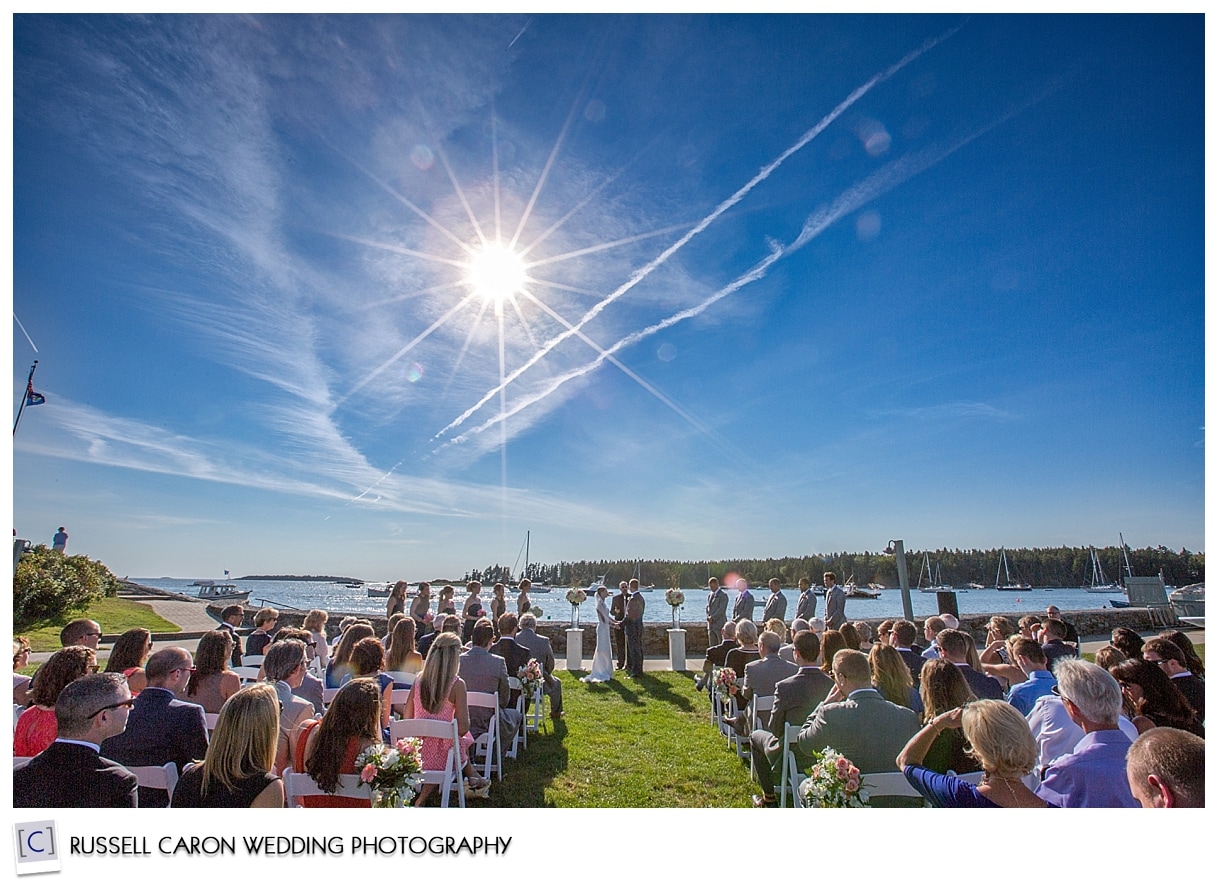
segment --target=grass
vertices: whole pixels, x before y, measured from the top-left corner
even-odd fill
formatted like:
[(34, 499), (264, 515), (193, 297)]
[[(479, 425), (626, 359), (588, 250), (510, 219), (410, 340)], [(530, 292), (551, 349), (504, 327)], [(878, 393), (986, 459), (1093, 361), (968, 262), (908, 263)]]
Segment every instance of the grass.
[(545, 718), (541, 733), (530, 733), (528, 746), (516, 761), (506, 761), (504, 779), (493, 784), (490, 800), (471, 800), (470, 806), (519, 807), (747, 807), (756, 788), (750, 781), (747, 760), (739, 760), (710, 722), (708, 697), (694, 689), (691, 673), (654, 672), (634, 681), (619, 672), (613, 681), (603, 684), (583, 684), (576, 675), (558, 671), (563, 687), (565, 717), (557, 721)]
[(60, 648), (59, 633), (65, 623), (75, 618), (89, 618), (100, 623), (103, 634), (119, 634), (131, 628), (141, 627), (157, 633), (177, 633), (181, 628), (153, 612), (149, 606), (123, 598), (112, 597), (102, 599), (83, 612), (75, 613), (62, 621), (28, 632), (24, 635), (30, 640), (32, 651), (54, 651)]

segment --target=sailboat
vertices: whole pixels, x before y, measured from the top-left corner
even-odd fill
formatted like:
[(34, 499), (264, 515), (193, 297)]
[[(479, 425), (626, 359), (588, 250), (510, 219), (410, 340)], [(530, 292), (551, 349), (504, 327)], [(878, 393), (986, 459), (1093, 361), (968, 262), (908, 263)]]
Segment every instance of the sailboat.
[[(935, 593), (954, 590), (949, 586), (942, 585), (941, 568), (938, 564), (932, 567), (928, 552), (924, 552), (924, 561), (919, 574), (918, 589), (921, 593)], [(922, 582), (923, 572), (926, 576), (927, 584), (923, 587)]]
[(1091, 571), (1090, 582), (1084, 589), (1089, 593), (1124, 593), (1124, 588), (1120, 585), (1108, 581), (1103, 571), (1096, 549), (1093, 545), (1090, 550), (1091, 564)]
[[(1031, 591), (1033, 587), (1029, 584), (1021, 582), (1012, 583), (1009, 571), (1009, 565), (1005, 553), (1005, 548), (1000, 550), (1001, 557), (998, 570), (996, 574), (995, 585), (996, 589), (1002, 591)], [(1005, 584), (1000, 583), (1000, 578), (1005, 570), (1006, 582)]]
[[(529, 571), (529, 556), (531, 537), (531, 531), (526, 531), (526, 540), (524, 544), (523, 551), (525, 562), (524, 570), (518, 571), (526, 578)], [(551, 589), (550, 585), (533, 582), (529, 590), (531, 594), (550, 593)], [(516, 562), (519, 563), (519, 554)]]

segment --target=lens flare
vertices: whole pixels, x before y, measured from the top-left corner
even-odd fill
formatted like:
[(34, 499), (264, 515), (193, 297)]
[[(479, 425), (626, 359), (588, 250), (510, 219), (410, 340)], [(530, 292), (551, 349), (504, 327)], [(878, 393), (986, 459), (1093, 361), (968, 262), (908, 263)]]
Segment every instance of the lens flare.
[(494, 304), (497, 310), (501, 308), (503, 302), (522, 289), (526, 279), (526, 266), (520, 256), (509, 248), (498, 242), (485, 244), (469, 261), (466, 280), (473, 290), (487, 302)]

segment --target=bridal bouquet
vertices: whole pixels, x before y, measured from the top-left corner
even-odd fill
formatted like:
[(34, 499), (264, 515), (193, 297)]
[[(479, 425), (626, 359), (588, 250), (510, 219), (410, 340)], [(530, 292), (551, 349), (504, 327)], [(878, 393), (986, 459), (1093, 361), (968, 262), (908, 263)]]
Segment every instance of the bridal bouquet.
[(422, 783), (421, 739), (411, 737), (397, 740), (393, 745), (378, 742), (364, 749), (357, 758), (356, 762), (361, 782), (368, 785), (373, 792), (372, 803), (374, 807), (400, 807), (410, 804)]
[(815, 761), (807, 771), (808, 776), (799, 786), (801, 804), (807, 808), (834, 808), (867, 807), (868, 799), (859, 769), (846, 758), (830, 747), (823, 751), (812, 753)]
[(673, 625), (674, 629), (680, 627), (679, 609), (683, 606), (684, 600), (684, 594), (679, 588), (671, 588), (666, 591), (664, 596), (666, 601), (672, 609), (673, 621)]
[(521, 684), (521, 689), (526, 699), (531, 700), (541, 686), (544, 676), (540, 663), (535, 658), (519, 669), (519, 677)]

